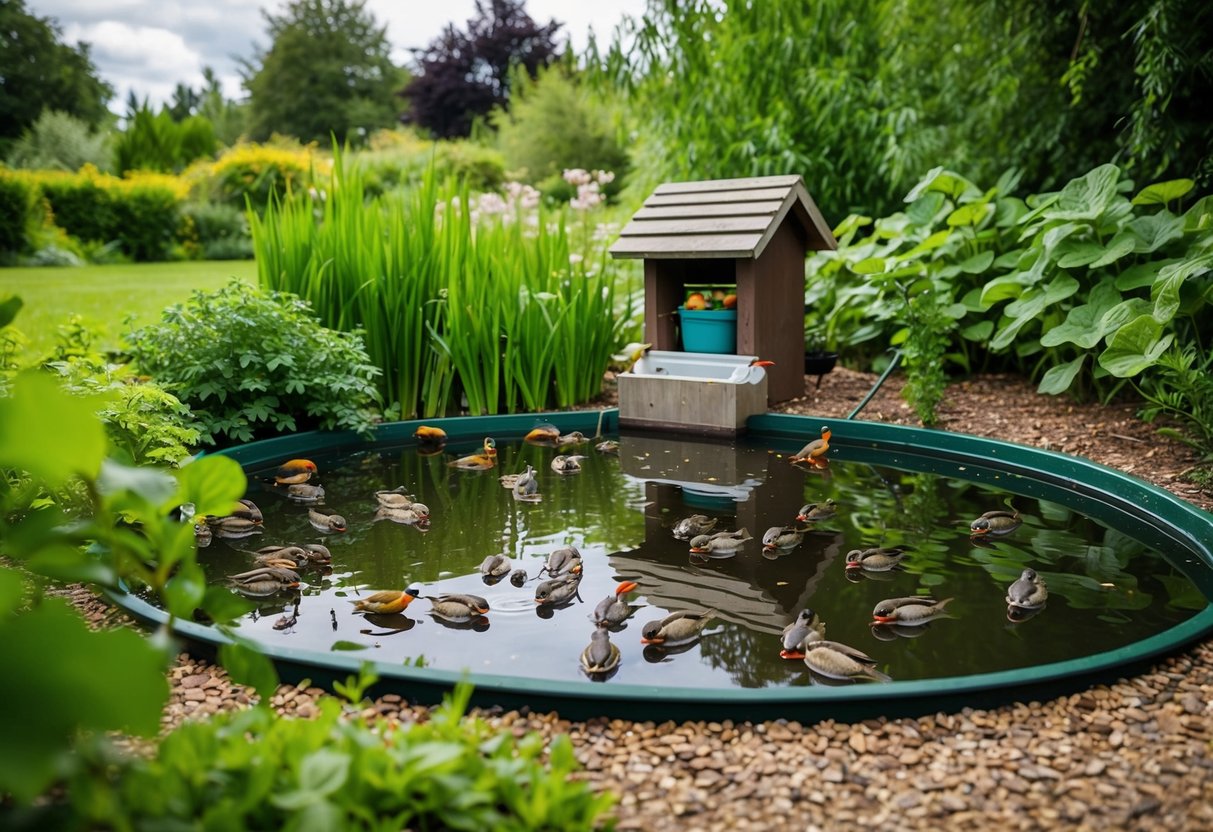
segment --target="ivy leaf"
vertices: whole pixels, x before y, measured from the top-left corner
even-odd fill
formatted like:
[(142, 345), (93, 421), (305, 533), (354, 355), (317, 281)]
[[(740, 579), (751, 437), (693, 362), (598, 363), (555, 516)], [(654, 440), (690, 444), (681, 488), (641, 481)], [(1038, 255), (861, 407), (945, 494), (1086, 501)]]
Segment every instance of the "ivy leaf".
[(1142, 315), (1119, 328), (1112, 337), (1109, 345), (1099, 357), (1099, 364), (1112, 375), (1121, 378), (1133, 377), (1153, 365), (1174, 339), (1174, 333), (1163, 335), (1161, 325), (1148, 315)]
[(1171, 201), (1182, 197), (1191, 191), (1195, 185), (1194, 181), (1189, 179), (1178, 179), (1150, 185), (1139, 192), (1132, 200), (1133, 205), (1153, 205), (1160, 204), (1165, 205)]
[(1043, 394), (1058, 395), (1068, 390), (1086, 360), (1086, 353), (1071, 361), (1050, 368), (1044, 375), (1038, 387), (1038, 392)]

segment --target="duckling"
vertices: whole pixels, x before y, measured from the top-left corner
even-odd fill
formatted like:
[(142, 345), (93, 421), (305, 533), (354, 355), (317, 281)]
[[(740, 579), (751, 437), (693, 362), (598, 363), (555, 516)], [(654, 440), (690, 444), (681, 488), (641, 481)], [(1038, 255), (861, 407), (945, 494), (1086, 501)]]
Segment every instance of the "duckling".
[(716, 525), (719, 518), (710, 518), (701, 514), (694, 514), (689, 517), (681, 519), (674, 526), (672, 531), (675, 538), (686, 539), (709, 533)]
[(829, 449), (829, 441), (831, 437), (831, 429), (825, 425), (821, 429), (821, 438), (811, 441), (789, 459), (790, 464), (805, 461), (814, 461), (824, 456)]
[(419, 597), (419, 591), (414, 588), (410, 588), (402, 591), (389, 590), (377, 592), (365, 598), (352, 601), (355, 612), (362, 612), (372, 614), (395, 614), (401, 612)]
[(639, 586), (635, 581), (623, 581), (617, 585), (613, 593), (605, 597), (595, 608), (591, 616), (595, 624), (599, 626), (615, 626), (621, 624), (632, 614), (633, 610), (627, 603), (624, 596)]
[(479, 596), (467, 594), (444, 594), (437, 596), (425, 596), (431, 603), (431, 614), (453, 623), (462, 623), (488, 613), (490, 608), (487, 600)]
[(647, 622), (643, 627), (641, 633), (641, 643), (671, 647), (688, 644), (699, 638), (706, 627), (715, 617), (716, 611), (711, 608), (701, 612), (689, 611), (681, 611), (673, 613), (661, 619)]
[(289, 485), (306, 483), (319, 472), (315, 463), (306, 459), (292, 459), (282, 464), (274, 473), (273, 480), (277, 485)]
[(538, 424), (534, 427), (523, 437), (523, 441), (530, 443), (548, 446), (555, 445), (558, 441), (560, 437), (560, 431), (556, 426), (546, 422)]
[(310, 507), (308, 510), (308, 519), (312, 526), (319, 531), (325, 533), (344, 532), (348, 529), (344, 517), (335, 514), (329, 515), (323, 514)]
[(598, 453), (617, 455), (619, 454), (620, 444), (618, 440), (605, 440), (595, 444), (595, 449)]
[(215, 536), (227, 539), (238, 539), (261, 534), (263, 530), (260, 523), (246, 518), (230, 516), (215, 518), (207, 518), (207, 523)]
[(1020, 578), (1011, 584), (1007, 591), (1006, 602), (1009, 606), (1027, 610), (1038, 609), (1044, 606), (1048, 596), (1048, 592), (1044, 579), (1032, 569), (1027, 568), (1022, 571)]
[(795, 519), (801, 522), (819, 522), (833, 517), (837, 511), (837, 507), (834, 499), (827, 499), (822, 503), (812, 503), (802, 506)]
[(737, 366), (727, 380), (729, 383), (740, 384), (758, 384), (766, 375), (765, 367), (775, 366), (775, 362), (756, 358), (747, 365)]
[(786, 659), (803, 659), (805, 655), (803, 645), (812, 633), (816, 633), (819, 639), (824, 638), (825, 626), (816, 613), (811, 608), (804, 608), (793, 621), (786, 626), (782, 632), (780, 657)]
[(290, 560), (298, 567), (309, 565), (327, 565), (331, 563), (332, 557), (330, 550), (325, 546), (318, 544), (309, 544), (297, 545), (264, 546), (255, 552), (255, 562), (262, 563), (272, 560)]
[(436, 427), (422, 425), (417, 428), (413, 434), (417, 444), (417, 453), (422, 456), (431, 456), (442, 453), (448, 438), (444, 430)]
[(487, 470), (495, 467), (497, 454), (495, 440), (490, 437), (485, 437), (481, 453), (468, 455), (451, 461), (448, 465), (463, 470)]
[(572, 545), (555, 550), (549, 554), (544, 567), (540, 569), (541, 573), (546, 570), (550, 577), (557, 577), (567, 574), (580, 574), (582, 570), (582, 559), (578, 549)]
[(551, 468), (555, 473), (563, 475), (580, 473), (581, 469), (581, 460), (587, 458), (583, 455), (559, 455), (554, 457), (551, 463)]
[(577, 595), (581, 578), (581, 574), (569, 573), (540, 583), (536, 589), (535, 600), (537, 605), (550, 605), (555, 606), (565, 603)]
[(939, 617), (946, 617), (945, 606), (954, 599), (947, 598), (937, 602), (933, 598), (921, 596), (886, 599), (878, 603), (872, 613), (874, 621), (881, 624), (897, 624), (909, 626), (921, 626)]
[(415, 502), (404, 508), (388, 508), (381, 505), (376, 512), (374, 521), (387, 520), (404, 525), (427, 525), (430, 514), (428, 507), (424, 503)]
[(605, 674), (611, 672), (619, 666), (621, 659), (620, 649), (610, 642), (608, 632), (602, 628), (596, 628), (592, 634), (590, 644), (581, 652), (580, 661), (583, 670), (588, 674)]
[(892, 682), (891, 677), (875, 668), (876, 660), (861, 651), (839, 643), (823, 640), (812, 632), (804, 644), (804, 662), (811, 671), (827, 678), (854, 681), (862, 679), (881, 682)]
[(263, 566), (255, 569), (229, 576), (228, 581), (236, 591), (249, 596), (263, 597), (275, 594), (286, 589), (298, 588), (300, 581), (299, 574), (287, 568), (271, 566)]
[(261, 510), (254, 502), (246, 498), (239, 498), (229, 516), (248, 519), (259, 525), (263, 523), (264, 518)]
[(852, 550), (845, 556), (845, 567), (848, 571), (861, 569), (866, 572), (885, 572), (896, 568), (908, 555), (908, 551), (900, 547), (890, 547), (886, 548), (872, 548), (861, 550)]
[(482, 562), (479, 567), (480, 573), (486, 576), (497, 577), (501, 577), (509, 573), (513, 567), (510, 558), (504, 555), (497, 554), (487, 556)]
[(557, 438), (556, 443), (558, 447), (562, 448), (579, 446), (588, 442), (588, 439), (579, 431), (573, 431), (569, 433), (561, 435)]
[(413, 505), (414, 501), (413, 495), (407, 493), (404, 486), (399, 486), (390, 490), (380, 490), (375, 492), (375, 497), (379, 506), (391, 509), (403, 509)]
[(799, 545), (803, 540), (806, 529), (799, 529), (793, 526), (776, 526), (768, 529), (763, 535), (763, 551), (789, 550)]
[(690, 540), (690, 553), (703, 554), (722, 558), (735, 555), (743, 546), (744, 542), (752, 539), (747, 530), (743, 528), (735, 532), (720, 532), (710, 536), (706, 535), (699, 535)]
[(1022, 518), (1017, 511), (1012, 512), (1001, 510), (987, 511), (970, 524), (971, 535), (975, 537), (987, 535), (1003, 535), (1008, 534), (1018, 528), (1022, 523)]
[(288, 499), (301, 504), (313, 504), (322, 502), (325, 495), (325, 489), (321, 485), (293, 484), (287, 487), (286, 495)]

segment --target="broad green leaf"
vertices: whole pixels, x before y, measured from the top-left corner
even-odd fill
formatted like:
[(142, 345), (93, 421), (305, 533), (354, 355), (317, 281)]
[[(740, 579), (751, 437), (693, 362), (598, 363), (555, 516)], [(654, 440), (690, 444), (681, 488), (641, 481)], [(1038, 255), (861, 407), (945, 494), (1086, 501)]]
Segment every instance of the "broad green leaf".
[(1130, 321), (1140, 316), (1150, 314), (1151, 306), (1148, 301), (1141, 298), (1131, 298), (1117, 304), (1107, 311), (1099, 323), (1099, 328), (1104, 334), (1113, 333)]
[(1163, 266), (1180, 261), (1172, 259), (1159, 261), (1149, 261), (1130, 266), (1118, 275), (1115, 280), (1115, 287), (1122, 292), (1126, 292), (1152, 285), (1155, 281), (1160, 270)]
[(231, 622), (252, 610), (253, 606), (249, 601), (241, 597), (224, 586), (213, 585), (206, 588), (201, 604), (202, 609), (215, 621), (224, 624)]
[(124, 491), (134, 492), (155, 506), (161, 504), (174, 495), (178, 485), (172, 475), (166, 471), (145, 467), (128, 466), (107, 458), (103, 462), (98, 480), (98, 490), (104, 497)]
[(1057, 201), (1042, 215), (1053, 219), (1082, 220), (1095, 220), (1107, 209), (1117, 195), (1117, 184), (1120, 174), (1119, 168), (1111, 164), (1106, 164), (1093, 169), (1083, 176), (1070, 181), (1060, 192)]
[(351, 761), (348, 754), (322, 748), (304, 757), (300, 762), (299, 779), (301, 788), (319, 796), (327, 796), (341, 788), (346, 782)]
[(42, 548), (25, 562), (26, 567), (33, 573), (67, 583), (93, 583), (108, 587), (117, 587), (117, 576), (112, 567), (76, 546), (64, 545), (53, 545)]
[(960, 334), (967, 340), (982, 342), (988, 339), (994, 328), (994, 322), (989, 320), (984, 320), (961, 329)]
[(367, 649), (367, 645), (357, 643), (346, 640), (338, 640), (333, 643), (330, 648), (331, 651), (358, 651)]
[(55, 488), (75, 475), (96, 478), (105, 455), (106, 440), (103, 428), (88, 400), (65, 394), (48, 374), (31, 370), (17, 375), (10, 397), (0, 399), (0, 466), (23, 470), (44, 480), (49, 487)]
[(1017, 298), (1023, 293), (1025, 286), (1024, 273), (1018, 272), (1013, 274), (1000, 277), (986, 283), (981, 293), (980, 299), (983, 308), (988, 308), (998, 302), (1012, 298)]
[(909, 193), (905, 198), (905, 202), (913, 202), (927, 192), (940, 192), (956, 200), (966, 194), (976, 196), (981, 194), (974, 184), (959, 174), (946, 170), (942, 167), (937, 167), (929, 171), (925, 176)]
[(1152, 253), (1170, 242), (1183, 236), (1183, 219), (1164, 211), (1156, 214), (1138, 217), (1129, 222), (1127, 228), (1136, 237), (1135, 253)]
[(0, 616), (7, 616), (16, 610), (21, 603), (24, 593), (24, 582), (20, 574), (16, 571), (7, 567), (0, 566)]
[(1053, 347), (1065, 343), (1073, 343), (1084, 349), (1093, 349), (1107, 333), (1101, 325), (1106, 314), (1120, 300), (1120, 295), (1107, 279), (1092, 289), (1088, 296), (1088, 303), (1070, 309), (1064, 322), (1048, 330), (1041, 338), (1041, 344), (1046, 347)]
[(976, 226), (982, 223), (993, 212), (994, 207), (987, 203), (971, 203), (959, 207), (949, 215), (946, 221), (948, 226), (952, 227), (969, 226)]
[(272, 663), (264, 654), (244, 643), (236, 641), (219, 646), (219, 660), (235, 682), (253, 687), (260, 697), (260, 704), (267, 706), (278, 685), (278, 674)]
[(937, 192), (929, 192), (916, 199), (906, 210), (906, 214), (914, 225), (923, 226), (930, 224), (933, 219), (943, 206), (945, 199), (944, 194)]
[(1151, 205), (1160, 204), (1165, 205), (1171, 201), (1180, 198), (1190, 192), (1196, 186), (1192, 179), (1177, 179), (1150, 185), (1139, 192), (1132, 200), (1133, 205)]
[(1213, 194), (1200, 199), (1183, 214), (1184, 226), (1184, 232), (1190, 234), (1208, 230), (1213, 227)]
[(178, 482), (177, 492), (165, 509), (188, 503), (194, 503), (197, 516), (203, 516), (209, 514), (226, 515), (232, 504), (244, 494), (247, 487), (247, 479), (240, 465), (229, 457), (218, 455), (208, 455), (189, 462), (173, 472)]
[(1180, 295), (1183, 284), (1189, 277), (1198, 276), (1208, 272), (1213, 265), (1213, 254), (1207, 254), (1201, 257), (1172, 264), (1161, 269), (1152, 288), (1154, 299), (1154, 310), (1151, 316), (1160, 324), (1165, 324), (1172, 320), (1177, 312), (1180, 304)]
[(202, 603), (206, 590), (205, 575), (197, 563), (192, 562), (181, 565), (174, 575), (166, 582), (164, 590), (164, 601), (169, 612), (175, 616), (188, 620), (192, 619), (194, 612)]
[(10, 325), (24, 304), (22, 300), (19, 296), (14, 295), (9, 295), (0, 300), (0, 328)]
[(1056, 263), (1063, 268), (1072, 268), (1086, 266), (1096, 261), (1106, 253), (1105, 248), (1097, 243), (1085, 241), (1081, 242), (1066, 241), (1063, 245), (1058, 247), (1059, 258)]
[(1116, 234), (1106, 247), (1103, 254), (1090, 264), (1092, 269), (1099, 268), (1110, 264), (1133, 252), (1136, 244), (1136, 237), (1127, 230), (1122, 230)]
[(903, 255), (903, 258), (912, 258), (933, 250), (943, 245), (948, 240), (952, 233), (951, 229), (946, 229), (934, 233)]
[(1099, 357), (1099, 364), (1113, 376), (1127, 378), (1135, 376), (1154, 364), (1174, 339), (1173, 333), (1162, 335), (1162, 328), (1150, 315), (1142, 315), (1119, 328), (1110, 340), (1109, 345)]
[(169, 690), (165, 672), (169, 657), (133, 630), (125, 628), (93, 632), (66, 603), (53, 599), (44, 601), (31, 611), (0, 620), (0, 644), (4, 645), (5, 704), (0, 711), (0, 789), (24, 803), (42, 792), (58, 774), (60, 761), (72, 752), (72, 743), (79, 730), (107, 731), (118, 730), (149, 736), (156, 733)]
[(885, 260), (875, 257), (870, 257), (853, 264), (850, 269), (857, 274), (869, 275), (882, 273), (885, 269)]
[(994, 261), (994, 255), (993, 251), (987, 250), (966, 259), (959, 264), (959, 270), (967, 274), (980, 274), (988, 270)]
[(1071, 361), (1050, 368), (1044, 375), (1038, 387), (1038, 392), (1043, 394), (1058, 395), (1068, 390), (1084, 363), (1086, 358), (1085, 353)]
[(1002, 327), (990, 342), (990, 347), (995, 350), (1003, 349), (1010, 345), (1024, 326), (1036, 320), (1046, 308), (1074, 294), (1079, 288), (1078, 281), (1066, 274), (1061, 274), (1045, 287), (1030, 290), (1007, 306), (1005, 313), (1011, 320)]

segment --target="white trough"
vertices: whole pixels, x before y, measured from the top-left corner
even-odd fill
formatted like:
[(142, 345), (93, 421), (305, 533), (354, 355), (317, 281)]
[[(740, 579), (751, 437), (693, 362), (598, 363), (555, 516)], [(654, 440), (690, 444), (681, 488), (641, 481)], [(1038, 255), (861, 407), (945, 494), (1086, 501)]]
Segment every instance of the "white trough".
[(631, 371), (618, 376), (620, 426), (712, 435), (735, 435), (744, 431), (748, 416), (766, 412), (767, 403), (767, 377), (763, 368), (750, 366), (758, 357), (750, 355), (726, 355), (652, 350), (635, 363)]

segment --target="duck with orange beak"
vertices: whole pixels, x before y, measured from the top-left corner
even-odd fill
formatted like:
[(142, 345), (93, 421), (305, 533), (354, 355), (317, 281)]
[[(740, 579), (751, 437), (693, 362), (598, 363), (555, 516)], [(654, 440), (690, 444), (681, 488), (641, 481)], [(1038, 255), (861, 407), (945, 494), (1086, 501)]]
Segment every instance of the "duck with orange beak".
[(444, 594), (437, 596), (425, 596), (431, 603), (431, 614), (452, 623), (463, 623), (487, 614), (490, 608), (487, 600), (482, 597), (468, 594)]
[(649, 621), (643, 627), (641, 633), (641, 644), (658, 645), (664, 647), (673, 647), (692, 643), (700, 637), (707, 626), (716, 617), (716, 610), (708, 609), (701, 612), (691, 611), (681, 611), (673, 613), (661, 619)]
[(796, 521), (814, 523), (823, 521), (832, 518), (837, 512), (837, 505), (833, 499), (826, 499), (824, 502), (807, 504), (801, 507), (796, 517)]
[(937, 602), (933, 598), (922, 596), (887, 599), (878, 603), (873, 610), (873, 621), (882, 625), (922, 626), (937, 618), (948, 617), (944, 607), (954, 599), (948, 598)]
[(639, 585), (633, 581), (623, 581), (617, 585), (613, 593), (605, 597), (595, 608), (591, 616), (595, 624), (599, 626), (619, 626), (631, 616), (634, 610), (627, 602), (625, 598), (626, 594), (636, 589)]
[(747, 365), (737, 367), (726, 381), (730, 383), (739, 384), (758, 384), (766, 375), (765, 367), (775, 366), (775, 362), (756, 358)]
[(885, 572), (896, 569), (899, 565), (908, 555), (907, 550), (899, 547), (888, 547), (884, 548), (873, 548), (849, 551), (845, 557), (845, 567), (848, 572), (859, 570), (866, 572)]
[(830, 447), (829, 443), (832, 433), (828, 426), (822, 426), (821, 431), (821, 438), (811, 441), (795, 454), (789, 458), (789, 463), (808, 462), (816, 464), (818, 460), (823, 460)]
[(463, 470), (489, 470), (496, 466), (497, 453), (495, 440), (490, 437), (484, 437), (482, 449), (480, 453), (468, 455), (451, 461), (449, 466)]
[(278, 485), (287, 485), (302, 484), (308, 482), (312, 477), (317, 475), (318, 471), (316, 464), (310, 460), (304, 459), (292, 459), (279, 466), (273, 477), (273, 482)]
[(601, 627), (592, 632), (590, 644), (582, 652), (580, 656), (580, 663), (584, 672), (591, 676), (598, 676), (608, 674), (617, 669), (621, 661), (621, 654), (619, 648), (610, 642), (608, 632)]
[(324, 514), (313, 508), (308, 508), (308, 518), (313, 528), (323, 533), (344, 533), (347, 529), (346, 519), (343, 516), (334, 514)]
[(804, 658), (804, 643), (815, 633), (818, 639), (824, 638), (825, 626), (816, 612), (809, 608), (805, 608), (798, 615), (782, 632), (780, 658), (800, 660)]
[(984, 513), (970, 524), (970, 533), (972, 537), (979, 537), (991, 535), (999, 536), (1009, 534), (1022, 524), (1022, 519), (1017, 511), (992, 510)]

